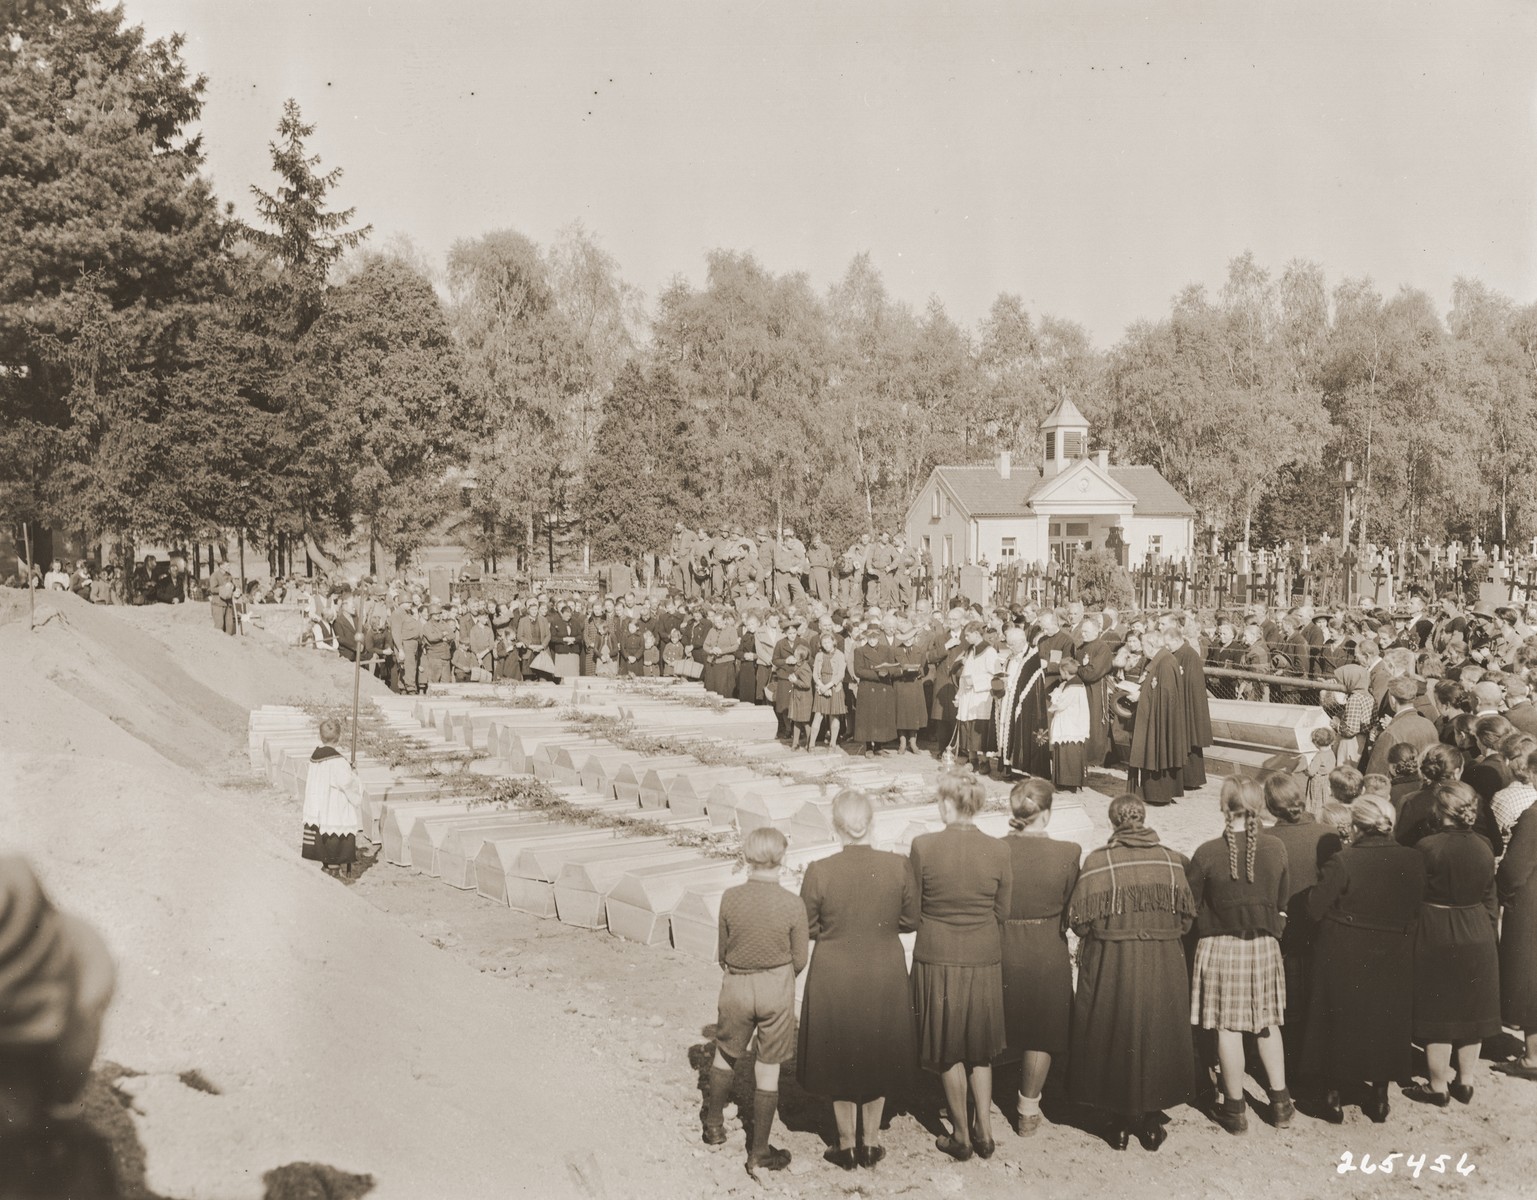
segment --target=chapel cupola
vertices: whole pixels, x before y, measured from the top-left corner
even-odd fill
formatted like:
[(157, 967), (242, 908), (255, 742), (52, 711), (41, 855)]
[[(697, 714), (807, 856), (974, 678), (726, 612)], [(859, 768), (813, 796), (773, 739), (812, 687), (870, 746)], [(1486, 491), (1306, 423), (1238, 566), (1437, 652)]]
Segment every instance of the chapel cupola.
[(1040, 435), (1043, 446), (1042, 478), (1051, 478), (1078, 460), (1087, 457), (1089, 452), (1089, 421), (1069, 398), (1064, 397), (1040, 426)]

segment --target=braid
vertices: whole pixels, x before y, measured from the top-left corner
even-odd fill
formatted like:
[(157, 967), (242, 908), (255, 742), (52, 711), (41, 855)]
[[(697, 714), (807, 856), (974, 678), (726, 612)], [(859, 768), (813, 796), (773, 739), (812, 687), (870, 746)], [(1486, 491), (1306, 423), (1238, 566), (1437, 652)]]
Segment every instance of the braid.
[(1245, 826), (1246, 848), (1246, 867), (1247, 881), (1252, 884), (1255, 879), (1255, 865), (1258, 839), (1257, 820), (1257, 816), (1251, 813), (1246, 819)]
[(1230, 873), (1230, 878), (1236, 881), (1239, 877), (1238, 869), (1237, 848), (1233, 838), (1232, 815), (1231, 811), (1225, 811), (1224, 816), (1224, 828), (1223, 837), (1227, 847)]

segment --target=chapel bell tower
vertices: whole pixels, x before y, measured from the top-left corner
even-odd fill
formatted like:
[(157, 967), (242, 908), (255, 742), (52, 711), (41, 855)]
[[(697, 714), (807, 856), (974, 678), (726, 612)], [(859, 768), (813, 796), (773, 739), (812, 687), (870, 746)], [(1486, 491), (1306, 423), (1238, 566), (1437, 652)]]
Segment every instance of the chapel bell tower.
[(1042, 479), (1052, 478), (1078, 460), (1087, 457), (1089, 452), (1089, 421), (1069, 398), (1064, 397), (1039, 428), (1039, 435), (1043, 446)]

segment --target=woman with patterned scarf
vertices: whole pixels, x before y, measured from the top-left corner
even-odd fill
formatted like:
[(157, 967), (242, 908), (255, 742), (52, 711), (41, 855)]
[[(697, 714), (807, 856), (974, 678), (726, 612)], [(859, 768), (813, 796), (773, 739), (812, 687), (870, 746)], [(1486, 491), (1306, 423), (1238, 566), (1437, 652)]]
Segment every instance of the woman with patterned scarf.
[(1193, 1085), (1193, 1051), (1189, 1020), (1190, 984), (1181, 940), (1193, 923), (1197, 908), (1187, 881), (1185, 856), (1161, 845), (1157, 833), (1145, 826), (1146, 808), (1141, 798), (1127, 793), (1111, 801), (1108, 814), (1113, 831), (1109, 844), (1088, 855), (1068, 906), (1068, 922), (1081, 941), (1070, 1047), (1068, 1093), (1072, 1100), (1107, 1110), (1111, 1115), (1110, 1144), (1124, 1151), (1133, 1131), (1144, 1148), (1155, 1151), (1165, 1140), (1162, 1109), (1187, 1101)]

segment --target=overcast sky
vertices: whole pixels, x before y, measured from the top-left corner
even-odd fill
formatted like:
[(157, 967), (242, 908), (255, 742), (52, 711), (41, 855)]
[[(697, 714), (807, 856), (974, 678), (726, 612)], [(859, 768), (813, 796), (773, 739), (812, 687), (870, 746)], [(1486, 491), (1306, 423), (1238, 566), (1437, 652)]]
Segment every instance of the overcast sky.
[(838, 278), (856, 252), (868, 250), (892, 293), (919, 308), (936, 294), (960, 322), (974, 324), (1001, 290), (1022, 294), (1029, 308), (1083, 322), (1100, 345), (1113, 344), (1130, 321), (1164, 314), (1171, 296), (1189, 281), (1219, 287), (1228, 260), (1248, 248), (1275, 273), (1293, 256), (1321, 261), (1330, 279), (1369, 274), (1386, 293), (1406, 284), (1428, 290), (1444, 312), (1455, 275), (1472, 275), (1526, 303), (1537, 297), (1537, 3), (1451, 3), (974, 3), (671, 3), (491, 0), (124, 0), (129, 17), (154, 35), (184, 31), (191, 67), (210, 76), (203, 126), (210, 171), (221, 195), (249, 214), (248, 184), (270, 184), (266, 147), (289, 95), (318, 127), (311, 146), (346, 174), (337, 197), (385, 237), (404, 232), (437, 260), (454, 240), (509, 226), (547, 244), (565, 224), (580, 219), (651, 298), (678, 272), (699, 283), (710, 247), (750, 250), (772, 271), (805, 270), (819, 291)]

